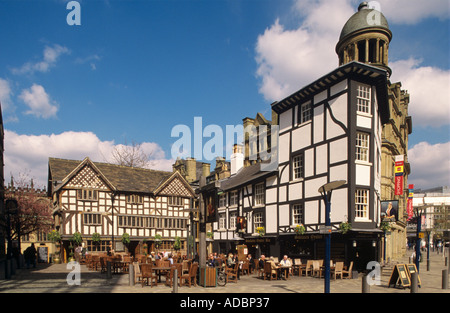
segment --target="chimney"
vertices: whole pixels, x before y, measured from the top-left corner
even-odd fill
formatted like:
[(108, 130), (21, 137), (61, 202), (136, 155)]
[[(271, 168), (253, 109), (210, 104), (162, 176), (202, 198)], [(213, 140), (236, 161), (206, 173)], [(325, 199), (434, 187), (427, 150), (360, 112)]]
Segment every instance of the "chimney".
[(195, 181), (196, 179), (196, 159), (194, 158), (187, 158), (186, 161), (186, 180), (189, 182)]
[(210, 164), (208, 163), (202, 163), (202, 176), (204, 177), (208, 177), (210, 174)]
[(235, 144), (233, 147), (233, 152), (230, 157), (231, 165), (231, 175), (235, 175), (244, 165), (244, 156), (242, 152), (242, 145)]

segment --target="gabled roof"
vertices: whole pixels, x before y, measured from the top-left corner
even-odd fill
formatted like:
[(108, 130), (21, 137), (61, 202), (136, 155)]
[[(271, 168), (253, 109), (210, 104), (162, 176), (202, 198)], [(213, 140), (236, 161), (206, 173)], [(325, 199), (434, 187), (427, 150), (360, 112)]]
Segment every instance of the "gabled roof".
[[(53, 158), (49, 158), (49, 184), (48, 188), (49, 192), (53, 187), (52, 183), (56, 182), (56, 190), (65, 185), (69, 180), (72, 177), (77, 173), (77, 169), (81, 169), (85, 164), (89, 164), (100, 176), (113, 190), (129, 192), (150, 193), (154, 193), (165, 181), (174, 176), (173, 172), (153, 170), (149, 169), (137, 168), (123, 166), (105, 163), (93, 162), (87, 157), (82, 161)], [(188, 185), (184, 178), (178, 174), (178, 178)]]

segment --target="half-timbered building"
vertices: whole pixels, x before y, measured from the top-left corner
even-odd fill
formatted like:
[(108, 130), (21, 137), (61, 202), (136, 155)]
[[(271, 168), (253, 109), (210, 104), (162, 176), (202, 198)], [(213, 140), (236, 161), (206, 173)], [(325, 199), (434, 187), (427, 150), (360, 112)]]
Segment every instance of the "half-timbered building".
[[(381, 126), (389, 120), (387, 96), (387, 71), (357, 62), (352, 62), (340, 67), (282, 100), (272, 104), (272, 110), (278, 114), (279, 128), (278, 147), (270, 147), (278, 151), (278, 167), (274, 170), (267, 170), (262, 161), (248, 166), (230, 166), (239, 169), (229, 177), (214, 184), (218, 193), (216, 200), (217, 213), (214, 231), (217, 248), (227, 250), (240, 243), (246, 243), (256, 256), (262, 253), (275, 256), (287, 254), (293, 257), (318, 258), (324, 256), (324, 238), (320, 230), (325, 224), (325, 208), (319, 188), (332, 181), (345, 180), (346, 184), (333, 191), (331, 214), (332, 238), (332, 257), (343, 260), (352, 259), (362, 266), (379, 258), (379, 243), (382, 233), (378, 228), (380, 221), (381, 157)], [(353, 229), (345, 235), (339, 230), (342, 223), (350, 223)], [(247, 227), (239, 234), (239, 226), (235, 220), (243, 216)], [(297, 225), (304, 225), (305, 233), (295, 232)], [(239, 159), (232, 155), (231, 162)]]
[[(192, 206), (195, 195), (191, 187), (178, 171), (169, 172), (92, 162), (88, 157), (81, 161), (49, 158), (48, 193), (53, 198), (55, 224), (62, 236), (64, 246), (66, 250), (74, 233), (79, 232), (88, 251), (107, 251), (112, 246), (116, 252), (127, 250), (133, 254), (138, 253), (142, 254), (151, 252), (155, 247), (155, 236), (160, 235), (159, 249), (172, 250), (175, 238), (180, 237), (182, 254), (186, 252), (187, 232), (189, 214), (187, 210)], [(131, 242), (125, 247), (121, 241), (123, 234), (128, 234)], [(93, 233), (99, 234), (101, 239), (99, 244), (92, 241)]]

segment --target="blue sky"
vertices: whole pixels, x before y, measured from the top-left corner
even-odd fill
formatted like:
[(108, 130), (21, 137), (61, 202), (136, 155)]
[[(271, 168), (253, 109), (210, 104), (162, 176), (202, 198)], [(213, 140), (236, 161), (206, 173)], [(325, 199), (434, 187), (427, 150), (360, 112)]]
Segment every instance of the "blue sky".
[[(171, 137), (171, 129), (178, 124), (193, 126), (194, 116), (202, 116), (203, 125), (216, 124), (222, 127), (240, 124), (244, 117), (253, 117), (260, 111), (270, 120), (270, 103), (279, 100), (337, 67), (338, 61), (334, 49), (345, 21), (356, 11), (359, 1), (289, 0), (159, 0), (148, 1), (102, 0), (80, 1), (81, 25), (69, 26), (66, 21), (68, 1), (56, 0), (24, 1), (0, 0), (0, 92), (5, 132), (5, 175), (7, 182), (10, 173), (26, 172), (42, 184), (46, 184), (48, 156), (79, 159), (89, 156), (96, 161), (105, 161), (115, 145), (137, 141), (152, 153), (154, 167), (169, 170), (172, 162), (170, 150), (176, 139)], [(410, 137), (410, 160), (415, 167), (410, 179), (422, 188), (450, 184), (449, 45), (449, 1), (432, 1), (435, 5), (424, 5), (422, 1), (379, 1), (394, 34), (389, 53), (394, 79), (401, 82), (411, 95), (410, 113), (413, 118), (413, 133)], [(431, 171), (426, 167), (432, 164), (442, 164), (439, 170)], [(439, 92), (430, 92), (429, 87), (443, 86)]]

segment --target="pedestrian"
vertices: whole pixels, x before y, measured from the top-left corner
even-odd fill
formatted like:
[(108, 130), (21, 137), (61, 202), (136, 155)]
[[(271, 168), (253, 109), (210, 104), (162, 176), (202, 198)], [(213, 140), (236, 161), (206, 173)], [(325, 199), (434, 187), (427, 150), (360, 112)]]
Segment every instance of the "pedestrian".
[(36, 250), (34, 246), (34, 243), (32, 243), (24, 252), (24, 257), (26, 261), (27, 267), (28, 270), (30, 268), (30, 264), (33, 264), (33, 268), (36, 268)]

